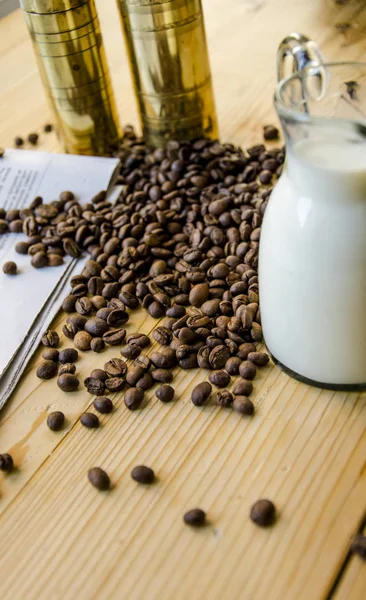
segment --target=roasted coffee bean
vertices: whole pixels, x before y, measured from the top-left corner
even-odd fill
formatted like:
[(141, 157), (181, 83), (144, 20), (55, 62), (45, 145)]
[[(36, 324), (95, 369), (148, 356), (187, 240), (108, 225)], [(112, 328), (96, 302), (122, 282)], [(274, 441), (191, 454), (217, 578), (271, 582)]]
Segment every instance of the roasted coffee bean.
[(9, 230), (9, 226), (7, 222), (4, 219), (0, 219), (0, 234), (3, 234), (8, 232)]
[(65, 392), (71, 392), (76, 391), (79, 386), (79, 382), (78, 378), (74, 375), (65, 373), (65, 374), (60, 375), (57, 380), (57, 384), (60, 389)]
[(251, 520), (255, 523), (260, 526), (265, 527), (269, 526), (273, 524), (276, 518), (276, 510), (274, 504), (270, 500), (266, 499), (261, 499), (256, 501), (251, 508), (250, 515)]
[(198, 367), (198, 362), (196, 353), (192, 353), (187, 357), (178, 361), (178, 364), (181, 368), (186, 369), (193, 369)]
[(146, 372), (145, 372), (141, 379), (139, 379), (136, 385), (136, 387), (143, 389), (145, 391), (149, 390), (153, 386), (155, 382), (150, 373)]
[(172, 368), (174, 366), (174, 362), (173, 357), (163, 353), (155, 351), (156, 352), (152, 352), (150, 358), (155, 367), (159, 368), (168, 369)]
[(234, 395), (241, 396), (248, 396), (252, 393), (253, 389), (253, 384), (249, 381), (248, 381), (244, 379), (237, 381), (234, 386), (232, 392), (233, 390)]
[(107, 373), (102, 369), (94, 369), (90, 374), (89, 378), (90, 377), (96, 379), (100, 379), (101, 381), (105, 381), (108, 377)]
[(202, 406), (207, 403), (208, 400), (212, 391), (212, 385), (208, 382), (203, 382), (197, 385), (196, 385), (191, 394), (191, 400), (195, 406)]
[(62, 330), (63, 334), (69, 339), (73, 339), (78, 331), (80, 330), (75, 326), (77, 325), (65, 323), (67, 324), (63, 325)]
[(108, 475), (104, 470), (99, 467), (94, 467), (89, 470), (88, 475), (89, 482), (96, 488), (101, 491), (107, 491), (110, 487), (110, 479)]
[(272, 125), (265, 125), (263, 128), (263, 136), (265, 140), (277, 140), (279, 137), (279, 129)]
[(103, 414), (110, 414), (113, 410), (113, 404), (111, 400), (109, 398), (105, 397), (99, 397), (94, 400), (93, 403), (94, 408), (100, 413)]
[(144, 391), (140, 388), (135, 387), (131, 387), (125, 392), (124, 396), (124, 400), (126, 407), (130, 410), (137, 410), (140, 406), (143, 400), (144, 395)]
[(209, 382), (217, 387), (224, 388), (228, 386), (230, 382), (230, 377), (228, 373), (226, 371), (222, 370), (217, 370), (219, 371), (213, 371), (209, 376)]
[(209, 287), (207, 283), (199, 283), (192, 288), (189, 294), (189, 303), (193, 306), (197, 307), (201, 307), (208, 300), (209, 294)]
[(180, 318), (184, 316), (186, 312), (186, 309), (182, 306), (177, 304), (173, 304), (170, 308), (167, 309), (166, 314), (167, 317), (178, 318)]
[(24, 140), (20, 136), (16, 136), (18, 137), (15, 137), (14, 142), (16, 147), (19, 147), (23, 145), (24, 144)]
[(256, 348), (254, 344), (250, 343), (244, 343), (239, 346), (239, 348), (237, 356), (242, 360), (247, 360), (249, 353), (256, 352)]
[(109, 331), (104, 334), (102, 338), (104, 342), (108, 345), (114, 346), (115, 345), (119, 345), (123, 343), (125, 339), (126, 335), (126, 330), (122, 328), (121, 328), (110, 331)]
[(53, 129), (53, 125), (51, 124), (45, 124), (44, 127), (44, 132), (47, 133), (51, 132)]
[(152, 335), (155, 341), (159, 343), (161, 345), (169, 345), (172, 339), (172, 333), (170, 330), (163, 326), (158, 326), (160, 327), (155, 328)]
[(50, 413), (47, 418), (47, 426), (53, 431), (59, 431), (64, 428), (65, 420), (65, 416), (63, 412), (59, 411), (55, 411), (51, 413)]
[(183, 519), (185, 524), (195, 527), (200, 527), (204, 525), (206, 520), (206, 516), (205, 512), (201, 509), (197, 508), (193, 509), (192, 509), (185, 513)]
[(240, 414), (245, 415), (249, 415), (249, 416), (254, 414), (254, 406), (252, 402), (248, 397), (241, 395), (236, 395), (234, 398), (233, 402), (233, 406), (234, 410)]
[(35, 145), (37, 144), (38, 140), (39, 137), (37, 133), (30, 133), (28, 136), (28, 140), (30, 144)]
[(121, 377), (125, 376), (127, 372), (127, 364), (124, 360), (117, 358), (111, 358), (104, 366), (104, 370), (109, 376), (114, 377), (118, 376)]
[(119, 327), (124, 324), (128, 322), (129, 318), (127, 311), (120, 309), (116, 309), (111, 311), (107, 317), (107, 322), (109, 326), (114, 327)]
[(98, 428), (100, 424), (98, 416), (93, 413), (89, 412), (86, 412), (81, 416), (80, 420), (81, 424), (87, 428)]
[[(29, 247), (30, 247), (28, 242), (20, 241), (15, 246), (15, 251), (19, 254), (27, 255)], [(1, 230), (0, 228), (0, 232), (1, 234)]]
[(239, 372), (241, 377), (245, 379), (250, 380), (254, 379), (257, 370), (254, 364), (248, 360), (242, 362), (239, 368)]
[(32, 256), (31, 263), (33, 267), (38, 268), (42, 268), (47, 266), (48, 264), (48, 258), (45, 252), (37, 252), (36, 254)]
[(63, 258), (59, 255), (57, 254), (49, 253), (48, 255), (47, 253), (48, 262), (48, 266), (53, 267), (62, 265), (64, 262)]
[(64, 348), (66, 349), (62, 349), (59, 353), (59, 361), (64, 364), (67, 363), (73, 363), (77, 361), (79, 357), (77, 350), (73, 348)]
[(41, 343), (45, 346), (53, 348), (57, 347), (59, 343), (59, 336), (56, 331), (50, 330), (46, 330), (48, 331), (45, 331), (41, 338)]
[(366, 536), (362, 534), (357, 534), (352, 541), (350, 549), (351, 552), (358, 555), (365, 560), (366, 556)]
[(76, 365), (72, 363), (64, 363), (66, 364), (62, 364), (59, 369), (58, 374), (61, 375), (64, 373), (68, 373), (75, 374), (76, 370)]
[(12, 471), (14, 467), (14, 464), (13, 459), (11, 455), (7, 453), (2, 453), (4, 454), (0, 454), (0, 470), (4, 472), (8, 473)]
[(44, 349), (42, 353), (42, 358), (44, 358), (46, 360), (51, 360), (55, 362), (57, 362), (59, 359), (59, 352), (57, 349), (53, 348), (48, 348), (48, 347)]
[(92, 311), (93, 307), (91, 303), (90, 299), (85, 296), (85, 297), (78, 298), (75, 304), (75, 309), (79, 314), (83, 316), (87, 315)]
[(102, 308), (105, 308), (107, 305), (107, 300), (101, 296), (95, 295), (97, 296), (92, 296), (90, 299), (94, 309), (98, 311), (99, 310)]
[(158, 387), (155, 393), (157, 398), (163, 402), (166, 403), (172, 401), (174, 397), (174, 388), (167, 384), (163, 384), (162, 386)]
[(106, 382), (100, 379), (95, 378), (88, 376), (84, 381), (84, 385), (89, 393), (93, 395), (102, 396), (105, 394), (106, 385), (105, 384)]
[(96, 337), (97, 338), (93, 338), (90, 343), (90, 349), (95, 352), (98, 353), (102, 352), (103, 351), (105, 347), (105, 343), (102, 338)]
[(43, 360), (38, 366), (36, 372), (37, 377), (45, 380), (53, 378), (57, 373), (58, 368), (56, 363), (54, 361), (50, 360)]
[(142, 349), (138, 346), (133, 344), (128, 344), (122, 348), (120, 352), (121, 354), (124, 358), (133, 360), (137, 358), (140, 354)]
[(92, 342), (92, 336), (88, 333), (85, 331), (78, 331), (74, 337), (73, 339), (75, 344), (76, 348), (82, 351), (86, 351), (90, 350), (91, 340)]
[(144, 355), (140, 355), (139, 357), (135, 359), (133, 365), (142, 367), (145, 371), (148, 371), (150, 369), (152, 362), (151, 364), (151, 360), (148, 356)]
[(73, 314), (66, 318), (66, 323), (75, 325), (79, 331), (84, 329), (85, 324), (87, 320), (88, 319), (84, 316), (77, 314)]
[(173, 379), (173, 374), (170, 370), (166, 369), (159, 368), (151, 371), (151, 375), (153, 380), (159, 382), (166, 383), (170, 383)]
[(233, 356), (228, 359), (225, 364), (225, 369), (229, 375), (237, 375), (239, 374), (239, 370), (241, 363), (242, 362), (240, 358), (236, 356)]
[(151, 484), (155, 481), (155, 476), (154, 471), (150, 468), (146, 466), (142, 465), (138, 465), (132, 469), (131, 474), (132, 479), (139, 483), (146, 484)]
[(121, 377), (111, 377), (105, 381), (105, 386), (109, 391), (114, 392), (122, 390), (125, 385), (125, 379)]
[(247, 359), (255, 364), (255, 365), (260, 366), (265, 366), (269, 361), (269, 357), (266, 353), (262, 352), (250, 352), (248, 355)]
[(16, 263), (12, 261), (9, 261), (4, 263), (2, 269), (4, 274), (8, 275), (12, 275), (12, 276), (17, 274), (17, 267)]
[(228, 390), (220, 390), (215, 393), (214, 399), (217, 405), (226, 408), (230, 407), (233, 403), (234, 397), (232, 393)]
[(209, 355), (209, 363), (211, 368), (216, 370), (224, 368), (226, 361), (230, 358), (230, 353), (227, 347), (223, 345), (218, 345), (212, 349)]
[(78, 258), (81, 256), (82, 252), (81, 248), (80, 248), (76, 242), (71, 239), (68, 238), (63, 240), (63, 247), (65, 254), (72, 257), (73, 258)]
[(139, 302), (138, 298), (134, 295), (130, 293), (122, 291), (121, 292), (119, 296), (119, 297), (126, 306), (131, 309), (135, 309), (139, 306)]
[(130, 366), (126, 375), (126, 380), (129, 385), (133, 387), (136, 386), (137, 382), (142, 378), (145, 373), (145, 369), (142, 366), (138, 365), (132, 365), (131, 368)]
[(102, 337), (109, 329), (108, 325), (104, 320), (97, 317), (94, 317), (87, 320), (84, 327), (86, 332), (87, 332), (94, 337)]
[(196, 336), (193, 330), (187, 327), (183, 327), (177, 332), (177, 336), (182, 345), (187, 344), (185, 345), (191, 344), (195, 341), (196, 337)]

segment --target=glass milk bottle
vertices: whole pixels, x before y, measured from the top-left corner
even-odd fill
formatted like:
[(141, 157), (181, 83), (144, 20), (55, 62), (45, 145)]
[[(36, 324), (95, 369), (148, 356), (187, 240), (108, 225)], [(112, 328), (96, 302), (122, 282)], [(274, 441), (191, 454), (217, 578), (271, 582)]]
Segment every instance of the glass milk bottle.
[[(325, 64), (315, 45), (303, 36), (293, 34), (281, 44), (279, 52), (279, 83), (275, 96), (275, 105), (281, 121), (286, 141), (286, 163), (282, 174), (271, 195), (263, 222), (259, 255), (259, 287), (263, 333), (266, 344), (275, 361), (293, 376), (311, 384), (332, 389), (366, 389), (366, 63), (347, 62)], [(283, 79), (284, 67), (290, 57), (294, 61), (298, 71)]]

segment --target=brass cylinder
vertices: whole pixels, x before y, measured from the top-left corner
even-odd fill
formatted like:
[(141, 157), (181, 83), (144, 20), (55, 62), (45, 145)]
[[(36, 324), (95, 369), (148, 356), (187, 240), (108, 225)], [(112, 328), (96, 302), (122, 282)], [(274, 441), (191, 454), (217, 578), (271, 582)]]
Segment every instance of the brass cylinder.
[(80, 154), (101, 155), (108, 153), (110, 146), (120, 138), (120, 131), (114, 97), (112, 89), (94, 0), (20, 0), (31, 36), (42, 80), (53, 111), (58, 135), (67, 152)]
[(170, 139), (193, 139), (202, 136), (216, 138), (218, 134), (215, 108), (201, 0), (117, 0), (119, 6), (144, 136), (148, 144), (160, 146)]

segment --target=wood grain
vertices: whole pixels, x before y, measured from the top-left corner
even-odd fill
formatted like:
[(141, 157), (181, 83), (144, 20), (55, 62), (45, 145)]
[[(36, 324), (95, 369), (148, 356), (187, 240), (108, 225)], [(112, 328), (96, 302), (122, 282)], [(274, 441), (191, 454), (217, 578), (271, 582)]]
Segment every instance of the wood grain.
[[(124, 408), (122, 394), (115, 394), (116, 412), (103, 417), (101, 430), (91, 431), (82, 427), (77, 419), (93, 399), (84, 391), (65, 395), (51, 382), (40, 382), (35, 375), (38, 353), (0, 418), (0, 450), (13, 453), (18, 469), (9, 476), (0, 475), (0, 592), (2, 600), (69, 599), (250, 600), (325, 600), (347, 556), (350, 539), (363, 522), (366, 496), (366, 394), (345, 394), (318, 390), (295, 382), (271, 365), (259, 371), (253, 396), (257, 412), (252, 420), (211, 406), (199, 411), (189, 402), (189, 390), (205, 376), (197, 371), (175, 373), (176, 401), (164, 406), (149, 391), (145, 408), (133, 414)], [(328, 58), (363, 59), (366, 47), (362, 9), (356, 1), (340, 8), (331, 1), (312, 3), (295, 0), (226, 0), (224, 11), (220, 0), (205, 0), (204, 5), (213, 76), (222, 138), (244, 145), (261, 140), (262, 124), (275, 121), (271, 98), (275, 83), (275, 52), (281, 37), (297, 29), (315, 38)], [(49, 115), (22, 16), (19, 11), (0, 22), (0, 145), (12, 145), (13, 136), (41, 130)], [(110, 67), (122, 122), (136, 122), (136, 113), (127, 61), (114, 3), (98, 1)], [(362, 600), (366, 582), (365, 566), (355, 556), (346, 568), (335, 593), (337, 599)], [(252, 503), (260, 497), (271, 497), (280, 512), (276, 527), (260, 531), (247, 517)], [(87, 469), (98, 464), (110, 473), (114, 487), (109, 494), (99, 493), (87, 483)], [(153, 466), (159, 480), (146, 490), (131, 480), (129, 472), (138, 462)], [(208, 511), (209, 526), (194, 532), (181, 523), (184, 511), (197, 505)], [(112, 348), (101, 356), (84, 353), (77, 365), (81, 379), (117, 353)], [(52, 434), (45, 425), (46, 415), (55, 408), (65, 411), (68, 422), (64, 431)], [(150, 332), (156, 323), (140, 310), (133, 314), (127, 330)], [(54, 134), (41, 135), (40, 150), (59, 150)], [(334, 27), (340, 22), (352, 24), (345, 35)], [(59, 329), (64, 317), (60, 314), (55, 325)]]

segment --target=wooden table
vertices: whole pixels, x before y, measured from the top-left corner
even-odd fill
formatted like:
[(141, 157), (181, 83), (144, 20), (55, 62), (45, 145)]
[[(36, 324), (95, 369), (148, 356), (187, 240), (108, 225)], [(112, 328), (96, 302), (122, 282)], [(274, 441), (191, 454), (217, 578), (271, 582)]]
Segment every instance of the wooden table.
[[(341, 600), (360, 600), (365, 597), (366, 565), (348, 554), (350, 539), (362, 526), (365, 516), (366, 480), (366, 394), (326, 392), (297, 383), (273, 366), (262, 369), (255, 382), (256, 415), (252, 420), (212, 407), (199, 411), (189, 401), (189, 388), (204, 377), (200, 372), (179, 372), (174, 379), (178, 401), (164, 406), (152, 397), (143, 411), (130, 413), (124, 407), (121, 393), (115, 396), (116, 413), (102, 418), (102, 428), (93, 432), (82, 427), (77, 419), (93, 399), (84, 392), (65, 395), (51, 382), (40, 382), (35, 375), (38, 353), (1, 416), (0, 451), (12, 453), (18, 468), (9, 476), (0, 475), (0, 596), (2, 600), (92, 600), (123, 599), (172, 600), (319, 600), (332, 597)], [(339, 7), (333, 0), (310, 2), (294, 0), (205, 0), (206, 23), (222, 138), (244, 145), (261, 141), (262, 124), (276, 121), (271, 101), (275, 82), (275, 58), (278, 41), (292, 30), (302, 31), (317, 40), (328, 59), (365, 59), (366, 20), (364, 0)], [(0, 146), (12, 145), (13, 136), (41, 130), (49, 115), (22, 15), (19, 10), (0, 22)], [(122, 122), (137, 122), (129, 72), (114, 1), (99, 0), (98, 5)], [(261, 497), (270, 497), (279, 509), (278, 523), (269, 530), (258, 529), (247, 517), (252, 502)], [(104, 467), (110, 474), (115, 488), (109, 493), (99, 493), (87, 482), (87, 470), (96, 464)], [(130, 480), (130, 468), (139, 463), (151, 464), (158, 476), (158, 482), (146, 490)], [(211, 524), (199, 531), (189, 529), (182, 524), (182, 513), (198, 505), (207, 511)], [(102, 356), (85, 353), (77, 365), (82, 377), (117, 353), (111, 349)], [(69, 419), (65, 432), (49, 432), (45, 422), (49, 410), (62, 409)], [(134, 314), (127, 330), (150, 332), (155, 322), (142, 311)], [(41, 135), (40, 149), (59, 151), (54, 134)]]

